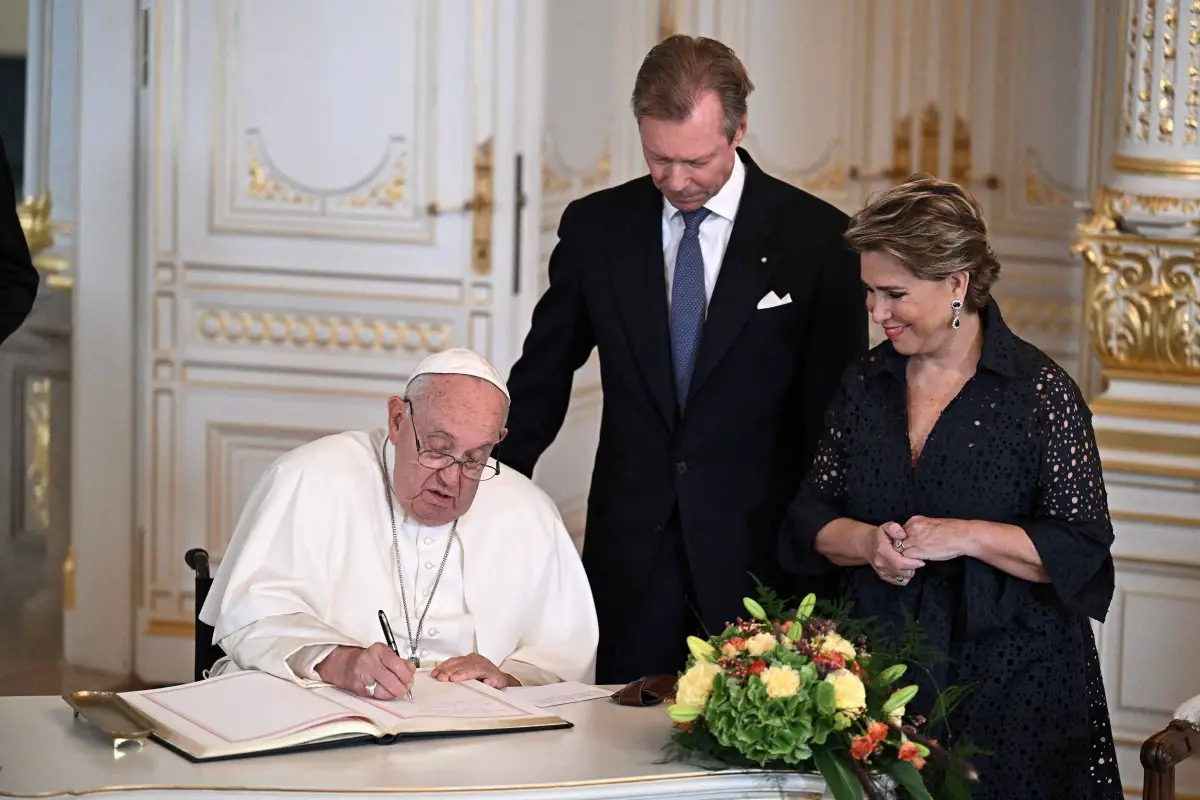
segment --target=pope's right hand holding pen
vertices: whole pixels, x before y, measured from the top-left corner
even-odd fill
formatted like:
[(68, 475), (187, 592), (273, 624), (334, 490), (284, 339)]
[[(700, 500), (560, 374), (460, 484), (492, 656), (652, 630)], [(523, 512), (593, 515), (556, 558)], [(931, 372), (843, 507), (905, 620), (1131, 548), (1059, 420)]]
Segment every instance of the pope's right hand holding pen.
[(380, 620), (387, 643), (375, 643), (366, 648), (346, 646), (337, 646), (315, 669), (317, 675), (325, 682), (361, 696), (382, 700), (388, 700), (404, 697), (412, 700), (411, 689), (415, 676), (415, 669), (412, 663), (399, 655), (394, 638), (383, 612), (379, 611)]

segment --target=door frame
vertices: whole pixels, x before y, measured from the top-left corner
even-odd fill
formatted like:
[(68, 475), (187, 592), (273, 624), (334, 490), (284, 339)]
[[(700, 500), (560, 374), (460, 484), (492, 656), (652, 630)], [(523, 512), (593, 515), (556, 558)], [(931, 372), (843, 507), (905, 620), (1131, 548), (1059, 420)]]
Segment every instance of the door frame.
[(64, 590), (64, 655), (67, 665), (126, 676), (133, 673), (134, 573), (135, 361), (136, 207), (138, 167), (137, 99), (142, 51), (139, 0), (90, 0), (79, 7), (78, 182), (72, 346), (71, 539)]

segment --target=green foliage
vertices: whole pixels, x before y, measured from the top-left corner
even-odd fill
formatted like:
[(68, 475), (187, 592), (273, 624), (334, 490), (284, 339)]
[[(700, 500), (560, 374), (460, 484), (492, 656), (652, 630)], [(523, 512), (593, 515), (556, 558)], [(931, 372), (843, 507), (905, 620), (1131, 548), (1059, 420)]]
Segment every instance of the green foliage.
[(821, 747), (814, 752), (814, 760), (817, 767), (831, 792), (836, 800), (863, 800), (863, 791), (860, 783), (844, 759), (834, 754), (829, 748)]
[(918, 770), (910, 762), (896, 761), (887, 772), (905, 792), (914, 800), (933, 800)]
[(783, 619), (788, 616), (787, 609), (791, 601), (780, 597), (776, 590), (760, 581), (752, 572), (750, 576), (755, 584), (757, 601), (768, 619)]
[(810, 743), (813, 731), (808, 695), (804, 692), (785, 698), (768, 698), (763, 682), (753, 677), (743, 686), (725, 679), (721, 674), (715, 679), (705, 718), (717, 741), (726, 746), (735, 748), (747, 758), (762, 767), (774, 761), (794, 765), (809, 759), (812, 754)]
[[(930, 743), (910, 727), (905, 728), (926, 762), (923, 771), (898, 757), (905, 737), (880, 725), (915, 698), (917, 685), (896, 685), (915, 668), (928, 672), (945, 657), (925, 642), (915, 621), (908, 617), (900, 640), (882, 635), (874, 620), (854, 617), (850, 604), (825, 602), (807, 595), (793, 612), (775, 592), (756, 580), (760, 598), (743, 600), (751, 618), (736, 620), (710, 639), (689, 638), (688, 670), (701, 660), (715, 663), (720, 669), (713, 681), (706, 706), (700, 709), (677, 705), (667, 709), (677, 728), (666, 749), (669, 760), (682, 760), (705, 768), (748, 767), (821, 772), (837, 800), (863, 800), (863, 786), (886, 774), (913, 800), (967, 800), (973, 779), (967, 759), (974, 752), (957, 747), (949, 752)], [(838, 688), (825, 677), (843, 666), (864, 683), (866, 707), (863, 711), (837, 709)], [(774, 671), (788, 667), (799, 676), (798, 690), (788, 697), (770, 697), (762, 675), (778, 680)], [(967, 693), (961, 686), (935, 691), (933, 720), (944, 721)], [(777, 646), (760, 656), (750, 656), (746, 643), (763, 632), (773, 635)], [(836, 632), (855, 648), (854, 654), (820, 650), (828, 632)], [(839, 674), (838, 682), (854, 680)]]

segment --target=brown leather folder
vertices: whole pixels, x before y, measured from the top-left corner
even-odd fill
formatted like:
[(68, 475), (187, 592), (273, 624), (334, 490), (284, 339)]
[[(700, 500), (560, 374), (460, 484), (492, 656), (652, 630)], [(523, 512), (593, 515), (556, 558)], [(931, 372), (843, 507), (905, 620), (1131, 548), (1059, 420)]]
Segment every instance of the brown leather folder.
[(677, 675), (657, 674), (642, 677), (628, 684), (613, 694), (612, 698), (622, 705), (629, 706), (652, 706), (673, 698), (676, 686)]

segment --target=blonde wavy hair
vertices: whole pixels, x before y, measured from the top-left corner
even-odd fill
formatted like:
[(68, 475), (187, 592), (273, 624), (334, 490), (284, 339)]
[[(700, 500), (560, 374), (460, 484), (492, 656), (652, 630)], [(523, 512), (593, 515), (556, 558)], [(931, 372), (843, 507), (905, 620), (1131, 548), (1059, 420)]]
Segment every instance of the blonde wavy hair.
[(930, 281), (940, 281), (959, 271), (965, 271), (969, 278), (964, 304), (968, 311), (977, 311), (986, 306), (991, 296), (991, 288), (999, 278), (1000, 264), (988, 240), (987, 229), (979, 202), (959, 185), (924, 174), (915, 174), (906, 181), (869, 198), (867, 205), (853, 216), (843, 238), (849, 248), (857, 252), (882, 252), (892, 256), (919, 278)]

